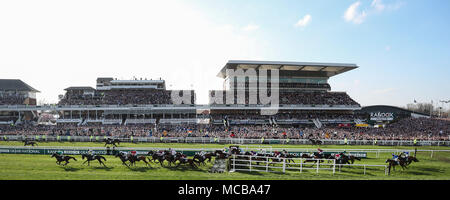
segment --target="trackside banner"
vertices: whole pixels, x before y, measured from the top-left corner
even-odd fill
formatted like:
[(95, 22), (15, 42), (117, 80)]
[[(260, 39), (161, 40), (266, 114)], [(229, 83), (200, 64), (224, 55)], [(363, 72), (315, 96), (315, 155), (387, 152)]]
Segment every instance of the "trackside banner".
[[(61, 151), (66, 155), (79, 155), (88, 153), (88, 149), (73, 149), (67, 148), (61, 149), (29, 148), (22, 148), (0, 147), (0, 153), (11, 154), (39, 154), (50, 155), (57, 152)], [(93, 154), (104, 155), (113, 155), (119, 151), (124, 152), (128, 152), (132, 150), (125, 150), (119, 149), (114, 151), (112, 150), (103, 150), (93, 149)], [(361, 158), (367, 158), (367, 152), (347, 152), (346, 154)], [(199, 151), (188, 150), (184, 151), (176, 150), (188, 156), (193, 156)], [(300, 157), (303, 154), (309, 154), (312, 152), (298, 152), (292, 151), (288, 153), (294, 154), (296, 157)], [(146, 150), (136, 150), (137, 155), (145, 155), (150, 151)], [(334, 155), (341, 152), (324, 152), (325, 155)]]

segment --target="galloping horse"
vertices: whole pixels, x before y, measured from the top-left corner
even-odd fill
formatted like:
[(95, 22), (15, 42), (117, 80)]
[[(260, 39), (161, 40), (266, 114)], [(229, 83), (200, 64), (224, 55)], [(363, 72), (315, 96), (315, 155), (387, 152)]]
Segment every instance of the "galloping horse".
[[(120, 152), (116, 154), (115, 157), (119, 157), (121, 160), (123, 165), (127, 166), (128, 168), (129, 166), (129, 165), (125, 163), (130, 160), (129, 159), (129, 158), (122, 153)], [(131, 164), (131, 161), (130, 162)]]
[(55, 162), (59, 165), (61, 165), (62, 160), (63, 161), (67, 162), (64, 165), (64, 166), (68, 164), (70, 159), (72, 159), (76, 161), (77, 161), (76, 158), (69, 156), (62, 156), (55, 153), (53, 153), (51, 157), (55, 157), (57, 161)]
[(81, 164), (86, 164), (84, 163), (88, 162), (88, 166), (90, 166), (90, 161), (97, 160), (99, 163), (100, 164), (106, 167), (106, 165), (100, 160), (104, 159), (102, 160), (106, 161), (106, 158), (100, 155), (96, 155), (82, 154), (82, 159), (83, 161), (85, 157), (86, 159), (86, 161)]
[(30, 145), (32, 146), (36, 145), (37, 147), (38, 145), (36, 142), (32, 141), (24, 140), (23, 143), (24, 141), (24, 146)]
[(322, 141), (320, 140), (313, 139), (309, 139), (310, 142), (314, 145), (321, 145), (322, 143)]
[(163, 163), (165, 159), (165, 156), (157, 153), (157, 152), (152, 151), (154, 150), (150, 150), (147, 154), (147, 155), (152, 157), (152, 159), (152, 160), (148, 159), (150, 160), (148, 161), (152, 161), (153, 159), (153, 162), (155, 162), (155, 160), (158, 160), (161, 166), (163, 166)]
[(106, 145), (111, 144), (115, 146), (116, 147), (117, 147), (116, 143), (120, 145), (120, 140), (118, 139), (114, 139), (108, 138), (106, 139), (105, 140), (105, 145), (103, 146), (108, 146)]
[(197, 168), (197, 165), (196, 167), (195, 162), (199, 163), (193, 159), (190, 159), (186, 158), (186, 155), (179, 153), (178, 152), (174, 159), (175, 159), (174, 163), (175, 161), (179, 161), (178, 165), (175, 166), (178, 167), (182, 164), (188, 164), (193, 168)]
[(211, 155), (215, 155), (217, 157), (215, 158), (221, 159), (225, 159), (229, 156), (226, 154), (221, 150), (217, 150)]
[(392, 159), (387, 159), (385, 163), (389, 163), (389, 167), (388, 174), (390, 174), (391, 168), (392, 167), (395, 172), (395, 167), (396, 165), (400, 165), (404, 171), (405, 167), (406, 169), (405, 163), (404, 161), (399, 159), (398, 162)]
[(131, 165), (135, 165), (136, 162), (143, 161), (147, 166), (151, 165), (147, 162), (146, 158), (147, 159), (145, 156), (141, 156), (133, 155), (134, 156), (130, 156), (130, 158), (128, 160), (130, 161)]

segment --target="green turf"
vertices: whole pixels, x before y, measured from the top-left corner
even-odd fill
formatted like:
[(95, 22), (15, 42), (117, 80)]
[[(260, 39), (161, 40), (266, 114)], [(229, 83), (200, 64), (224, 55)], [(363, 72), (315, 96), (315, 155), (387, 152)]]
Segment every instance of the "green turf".
[[(162, 180), (226, 180), (230, 179), (237, 180), (291, 180), (289, 179), (302, 180), (330, 179), (337, 180), (362, 180), (383, 179), (420, 180), (424, 179), (429, 180), (450, 180), (450, 152), (439, 152), (434, 154), (432, 159), (429, 152), (418, 152), (417, 156), (421, 162), (416, 163), (412, 163), (408, 169), (403, 171), (399, 168), (388, 176), (384, 176), (384, 168), (376, 167), (369, 167), (365, 176), (362, 167), (348, 167), (333, 175), (330, 170), (320, 170), (318, 174), (313, 170), (305, 170), (301, 173), (288, 170), (286, 174), (270, 172), (244, 172), (224, 173), (220, 174), (216, 173), (208, 173), (211, 164), (195, 169), (188, 167), (173, 168), (167, 167), (160, 167), (159, 164), (152, 163), (150, 167), (146, 167), (144, 163), (140, 163), (136, 166), (129, 168), (122, 165), (120, 160), (112, 156), (106, 156), (107, 160), (107, 168), (101, 167), (97, 162), (92, 162), (90, 166), (82, 165), (81, 156), (74, 156), (79, 160), (75, 162), (73, 161), (67, 166), (57, 166), (54, 159), (47, 155), (4, 154), (0, 154), (0, 180), (58, 180), (62, 179), (67, 180), (140, 180)], [(144, 143), (138, 144), (122, 143), (121, 147), (159, 147), (166, 148), (170, 147), (183, 148), (220, 148), (230, 145), (210, 144), (176, 144)], [(390, 153), (382, 153), (379, 158), (375, 158), (375, 153), (369, 153), (367, 158), (355, 163), (362, 164), (385, 165), (384, 161), (390, 157)], [(63, 143), (53, 142), (39, 144), (42, 146), (95, 146), (102, 147), (103, 143), (73, 143), (65, 142)], [(410, 147), (400, 147), (356, 146), (345, 146), (346, 149), (403, 148), (412, 148)], [(297, 145), (269, 145), (275, 148), (317, 148), (317, 146)], [(0, 142), (0, 145), (24, 145), (19, 142)], [(447, 147), (417, 147), (420, 149), (450, 149)], [(344, 148), (344, 146), (338, 145), (324, 146), (320, 148)]]

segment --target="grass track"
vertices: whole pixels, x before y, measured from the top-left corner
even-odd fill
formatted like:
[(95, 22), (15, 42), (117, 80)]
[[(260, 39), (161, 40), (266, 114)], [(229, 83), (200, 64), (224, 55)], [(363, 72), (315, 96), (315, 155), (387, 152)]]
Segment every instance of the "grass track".
[[(394, 180), (450, 180), (450, 152), (441, 152), (434, 154), (432, 159), (428, 152), (419, 152), (418, 155), (420, 162), (411, 164), (410, 168), (402, 172), (399, 168), (389, 176), (384, 176), (384, 169), (379, 168), (375, 170), (368, 169), (366, 175), (362, 174), (362, 168), (357, 169), (356, 167), (348, 168), (339, 173), (332, 175), (330, 171), (321, 171), (317, 175), (314, 170), (305, 171), (302, 173), (287, 172), (287, 174), (266, 172), (238, 172), (232, 173), (212, 174), (207, 172), (212, 165), (202, 166), (198, 169), (190, 169), (189, 167), (171, 168), (161, 167), (157, 164), (153, 163), (151, 167), (146, 167), (144, 163), (140, 163), (134, 167), (128, 168), (122, 165), (119, 159), (112, 156), (106, 156), (107, 160), (107, 168), (101, 167), (98, 163), (92, 162), (90, 166), (82, 165), (81, 156), (74, 156), (78, 159), (77, 163), (72, 161), (67, 167), (59, 166), (55, 164), (55, 159), (47, 155), (4, 154), (0, 154), (0, 180), (162, 180), (226, 180), (230, 179), (235, 180), (317, 180), (325, 179), (342, 180), (370, 180), (374, 179), (381, 180), (385, 179)], [(222, 148), (230, 145), (210, 144), (177, 144), (145, 143), (137, 144), (123, 143), (121, 147), (157, 147), (166, 148), (170, 147), (183, 148)], [(367, 158), (357, 164), (379, 164), (383, 165), (385, 160), (390, 157), (390, 153), (382, 153), (379, 158), (375, 158), (375, 154), (369, 153)], [(81, 146), (102, 147), (103, 143), (73, 143), (65, 142), (63, 143), (53, 142), (47, 143), (38, 143), (42, 146)], [(399, 148), (404, 148), (411, 149), (412, 147), (345, 146), (337, 145), (325, 145), (320, 147), (325, 148), (367, 149), (384, 148), (390, 149)], [(269, 145), (275, 148), (317, 148), (317, 146), (301, 145)], [(13, 145), (22, 146), (22, 142), (0, 142), (0, 145)], [(419, 149), (450, 149), (447, 147), (419, 147)]]

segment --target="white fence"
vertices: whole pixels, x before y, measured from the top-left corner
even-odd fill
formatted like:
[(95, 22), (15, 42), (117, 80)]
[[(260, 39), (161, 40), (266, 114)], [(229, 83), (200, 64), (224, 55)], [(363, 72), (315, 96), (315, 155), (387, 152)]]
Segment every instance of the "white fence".
[[(150, 136), (144, 137), (133, 137), (134, 141), (129, 137), (121, 137), (115, 136), (112, 138), (117, 138), (125, 142), (134, 142), (167, 143), (201, 143), (206, 144), (210, 143), (233, 144), (259, 144), (263, 145), (282, 144), (291, 144), (312, 145), (311, 141), (307, 139), (264, 139), (263, 141), (260, 139), (235, 138), (223, 137), (218, 138), (210, 137), (162, 137), (164, 138)], [(322, 145), (355, 145), (400, 146), (413, 146), (414, 142), (411, 140), (378, 140), (376, 144), (371, 140), (348, 140), (346, 144), (344, 140), (322, 140)], [(429, 141), (421, 140), (417, 142), (416, 146), (450, 146), (450, 141)], [(90, 136), (71, 136), (72, 141), (83, 142), (90, 142)], [(22, 140), (22, 135), (5, 135), (11, 140)], [(49, 135), (45, 137), (50, 141), (55, 141), (57, 137)], [(34, 139), (35, 135), (28, 135), (27, 138)], [(119, 121), (109, 121), (107, 122), (121, 123), (120, 119)], [(63, 139), (69, 136), (61, 136)], [(105, 119), (104, 123), (108, 121)], [(103, 135), (99, 136), (103, 138)], [(0, 140), (3, 140), (2, 136)]]
[(337, 169), (340, 173), (342, 167), (347, 166), (363, 167), (363, 174), (365, 175), (368, 167), (377, 167), (384, 168), (385, 175), (389, 174), (388, 173), (388, 165), (379, 165), (357, 164), (337, 164), (335, 159), (317, 159), (295, 158), (288, 158), (266, 157), (261, 156), (239, 155), (233, 155), (230, 161), (230, 172), (242, 171), (257, 172), (271, 172), (286, 173), (286, 169), (290, 172), (299, 173), (303, 173), (304, 170), (313, 170), (317, 173), (322, 170), (328, 170), (332, 171), (333, 176), (335, 174)]

